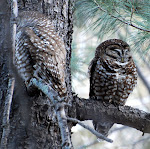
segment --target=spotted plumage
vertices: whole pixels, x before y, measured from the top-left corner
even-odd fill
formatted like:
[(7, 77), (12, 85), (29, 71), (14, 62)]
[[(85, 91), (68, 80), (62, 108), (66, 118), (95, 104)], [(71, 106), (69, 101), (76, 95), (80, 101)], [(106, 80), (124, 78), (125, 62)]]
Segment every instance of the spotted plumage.
[(46, 82), (48, 85), (51, 81), (52, 83), (52, 87), (56, 90), (57, 90), (60, 96), (64, 96), (66, 93), (65, 74), (66, 52), (65, 46), (63, 41), (55, 31), (55, 30), (49, 19), (45, 16), (36, 12), (29, 11), (25, 11), (19, 14), (19, 15), (16, 38), (16, 44), (15, 57), (14, 61), (20, 75), (23, 79), (27, 87), (31, 78), (35, 77), (36, 78), (40, 78)]
[(90, 67), (89, 65), (90, 81), (90, 92), (89, 94), (90, 98), (94, 98), (94, 99), (112, 103), (119, 105), (124, 105), (129, 95), (133, 90), (137, 81), (137, 74), (136, 67), (132, 58), (130, 51), (129, 45), (125, 42), (121, 40), (117, 39), (110, 39), (100, 44), (97, 48), (95, 54), (95, 56), (91, 62)]

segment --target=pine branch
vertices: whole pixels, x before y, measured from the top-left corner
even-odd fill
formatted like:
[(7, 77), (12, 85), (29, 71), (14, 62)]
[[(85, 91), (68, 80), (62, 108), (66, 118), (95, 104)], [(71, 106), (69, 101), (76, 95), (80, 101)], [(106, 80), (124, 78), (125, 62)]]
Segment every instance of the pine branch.
[[(101, 11), (105, 12), (106, 13), (113, 18), (114, 18), (123, 23), (130, 26), (142, 31), (149, 32), (150, 32), (150, 30), (147, 30), (139, 27), (135, 25), (131, 22), (131, 20), (130, 18), (130, 22), (126, 22), (126, 21), (119, 18), (109, 13), (104, 9), (100, 7), (100, 5), (96, 2), (98, 1), (94, 0), (93, 1), (97, 6), (97, 8)], [(131, 16), (132, 18), (133, 13)]]

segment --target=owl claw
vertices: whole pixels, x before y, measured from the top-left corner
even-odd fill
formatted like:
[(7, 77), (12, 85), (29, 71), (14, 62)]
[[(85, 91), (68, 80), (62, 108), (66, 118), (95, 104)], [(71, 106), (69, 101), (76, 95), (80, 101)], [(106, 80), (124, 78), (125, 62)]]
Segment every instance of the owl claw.
[(103, 100), (103, 104), (106, 108), (107, 107), (112, 103), (108, 102), (104, 102)]

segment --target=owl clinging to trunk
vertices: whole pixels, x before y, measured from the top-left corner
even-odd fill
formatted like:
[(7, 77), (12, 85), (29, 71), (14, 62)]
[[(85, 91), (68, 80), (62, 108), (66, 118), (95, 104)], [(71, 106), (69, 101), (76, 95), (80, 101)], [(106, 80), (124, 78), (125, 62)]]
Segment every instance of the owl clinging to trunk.
[(26, 85), (27, 89), (31, 78), (39, 78), (46, 82), (46, 83), (50, 85), (51, 83), (52, 88), (58, 93), (60, 97), (64, 97), (66, 94), (67, 89), (66, 88), (65, 77), (66, 51), (65, 46), (63, 41), (56, 32), (53, 26), (48, 18), (44, 15), (37, 12), (31, 11), (24, 11), (20, 13), (19, 12), (16, 39), (15, 61), (15, 65), (17, 68), (18, 72), (24, 81)]

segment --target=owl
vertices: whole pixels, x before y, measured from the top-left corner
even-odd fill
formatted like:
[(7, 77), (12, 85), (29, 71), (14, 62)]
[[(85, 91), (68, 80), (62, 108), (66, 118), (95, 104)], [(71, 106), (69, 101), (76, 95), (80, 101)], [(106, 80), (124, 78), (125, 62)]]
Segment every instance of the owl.
[(95, 56), (91, 62), (89, 67), (90, 81), (90, 90), (89, 97), (98, 100), (105, 102), (112, 103), (116, 105), (124, 105), (129, 95), (133, 90), (137, 82), (137, 72), (136, 67), (130, 52), (130, 48), (128, 44), (125, 42), (121, 40), (117, 39), (110, 39), (100, 44), (96, 49)]
[(46, 82), (48, 84), (52, 83), (51, 84), (51, 85), (55, 91), (56, 90), (60, 96), (61, 97), (66, 95), (65, 73), (66, 55), (66, 51), (65, 46), (63, 41), (56, 32), (53, 26), (48, 18), (44, 15), (37, 12), (29, 11), (24, 11), (19, 14), (18, 19), (18, 23), (16, 37), (16, 47), (14, 57), (14, 63), (17, 69), (19, 74), (24, 81), (27, 87), (31, 78), (39, 78)]

